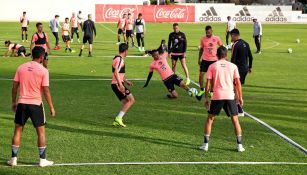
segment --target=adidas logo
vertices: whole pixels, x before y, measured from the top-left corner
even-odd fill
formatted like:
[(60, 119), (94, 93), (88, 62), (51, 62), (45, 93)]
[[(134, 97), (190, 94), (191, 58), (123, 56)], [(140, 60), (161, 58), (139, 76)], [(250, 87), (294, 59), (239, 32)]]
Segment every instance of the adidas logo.
[(244, 21), (244, 22), (248, 21), (252, 21), (252, 17), (248, 9), (246, 8), (248, 7), (243, 7), (243, 9), (241, 10), (236, 14), (235, 15), (233, 18), (234, 21)]
[(209, 9), (205, 11), (199, 19), (201, 21), (221, 21), (221, 18), (217, 13), (214, 7), (210, 7)]
[(265, 20), (269, 22), (286, 22), (287, 20), (287, 19), (282, 12), (281, 8), (279, 7), (276, 8), (276, 9), (271, 12), (273, 13), (271, 13), (267, 16)]

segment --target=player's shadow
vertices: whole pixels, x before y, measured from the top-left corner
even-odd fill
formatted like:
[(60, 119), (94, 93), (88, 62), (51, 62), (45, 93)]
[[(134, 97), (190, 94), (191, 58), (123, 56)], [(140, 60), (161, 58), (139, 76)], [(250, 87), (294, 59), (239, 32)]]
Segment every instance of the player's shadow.
[(76, 133), (80, 133), (88, 135), (104, 136), (115, 137), (125, 139), (132, 139), (139, 140), (144, 142), (148, 142), (153, 144), (166, 145), (177, 147), (184, 148), (192, 149), (195, 148), (195, 145), (189, 143), (163, 139), (151, 137), (147, 137), (135, 135), (127, 133), (124, 133), (120, 132), (120, 133), (104, 131), (91, 130), (85, 129), (81, 129), (64, 126), (61, 126), (49, 123), (49, 124), (46, 125), (47, 128), (61, 131), (61, 132), (65, 131), (66, 132)]

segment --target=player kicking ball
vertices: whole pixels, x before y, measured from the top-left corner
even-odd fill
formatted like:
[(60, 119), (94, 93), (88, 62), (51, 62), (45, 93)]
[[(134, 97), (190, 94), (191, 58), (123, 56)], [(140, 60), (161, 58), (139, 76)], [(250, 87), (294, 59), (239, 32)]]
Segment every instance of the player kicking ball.
[[(241, 87), (240, 77), (237, 66), (232, 63), (227, 61), (227, 50), (224, 46), (220, 46), (217, 50), (218, 61), (210, 65), (206, 75), (207, 79), (205, 91), (205, 105), (208, 110), (208, 117), (204, 127), (204, 143), (199, 149), (206, 151), (208, 151), (209, 145), (209, 139), (213, 122), (216, 115), (220, 115), (219, 114), (222, 108), (226, 111), (227, 116), (231, 117), (232, 122), (234, 127), (237, 140), (237, 149), (239, 153), (245, 151), (242, 144), (242, 132), (240, 124), (238, 118), (238, 110), (235, 98), (235, 91), (236, 91), (238, 99), (237, 101), (243, 106), (242, 90)], [(209, 98), (208, 96), (212, 87), (213, 87), (213, 96), (209, 104)]]
[(181, 78), (176, 75), (170, 67), (167, 61), (168, 53), (166, 52), (162, 53), (161, 49), (159, 54), (159, 50), (152, 50), (151, 53), (153, 60), (150, 66), (148, 77), (146, 82), (143, 88), (147, 87), (152, 77), (153, 73), (155, 69), (159, 74), (164, 83), (164, 84), (167, 88), (169, 93), (167, 95), (168, 98), (173, 99), (177, 98), (178, 94), (175, 89), (174, 85), (176, 85), (188, 92), (191, 93), (191, 96), (195, 96), (198, 92), (192, 92), (189, 87), (185, 84)]
[(112, 82), (111, 86), (113, 91), (118, 98), (122, 103), (122, 107), (118, 115), (115, 119), (113, 123), (114, 126), (126, 127), (126, 126), (123, 122), (123, 118), (124, 116), (128, 111), (134, 103), (135, 101), (134, 97), (130, 91), (125, 85), (125, 84), (129, 86), (133, 86), (133, 83), (129, 81), (125, 78), (125, 59), (128, 53), (128, 45), (125, 43), (121, 43), (119, 46), (119, 54), (114, 57), (112, 67)]

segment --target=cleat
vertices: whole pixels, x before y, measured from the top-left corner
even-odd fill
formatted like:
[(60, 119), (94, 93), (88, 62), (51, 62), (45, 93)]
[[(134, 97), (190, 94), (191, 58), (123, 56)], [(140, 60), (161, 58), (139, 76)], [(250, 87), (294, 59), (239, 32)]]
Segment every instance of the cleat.
[(93, 57), (92, 54), (89, 54), (88, 57)]
[(198, 101), (201, 101), (203, 97), (203, 95), (199, 96), (198, 94), (195, 96)]
[(204, 151), (208, 151), (209, 144), (208, 143), (204, 143), (203, 145), (199, 147), (199, 149)]
[(49, 161), (46, 159), (40, 159), (39, 166), (42, 167), (51, 166), (55, 163), (53, 161)]
[(169, 92), (167, 95), (166, 93), (166, 97), (170, 99), (174, 98), (173, 97)]
[(123, 122), (122, 118), (116, 117), (113, 123), (114, 126), (117, 126), (126, 127), (126, 126)]
[(142, 51), (141, 47), (138, 47), (139, 52), (143, 52)]
[(191, 81), (188, 77), (186, 80), (186, 83), (185, 83), (187, 86), (190, 85)]
[(238, 152), (244, 152), (245, 150), (242, 144), (238, 144), (237, 148)]
[(200, 92), (196, 95), (199, 96), (203, 96), (205, 92), (206, 91), (198, 91)]
[(145, 52), (145, 48), (143, 47), (142, 46), (142, 51)]
[(11, 160), (7, 161), (7, 165), (12, 166), (17, 166), (17, 157), (12, 157)]
[(120, 42), (115, 43), (118, 45), (119, 45), (122, 43)]

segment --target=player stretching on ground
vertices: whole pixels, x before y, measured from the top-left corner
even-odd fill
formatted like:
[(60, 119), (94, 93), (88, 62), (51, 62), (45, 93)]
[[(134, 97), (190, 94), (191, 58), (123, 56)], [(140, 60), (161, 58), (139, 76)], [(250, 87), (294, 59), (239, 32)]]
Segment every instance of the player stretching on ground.
[[(153, 60), (151, 64), (150, 64), (148, 77), (146, 82), (143, 88), (147, 87), (152, 77), (153, 73), (155, 69), (159, 74), (164, 84), (168, 90), (169, 93), (167, 95), (168, 98), (173, 99), (178, 97), (178, 94), (175, 89), (174, 85), (176, 85), (185, 90), (185, 91), (189, 91), (190, 88), (182, 81), (182, 79), (175, 74), (170, 67), (167, 61), (168, 54), (166, 52), (159, 54), (159, 50), (152, 50), (151, 53)], [(197, 94), (193, 94), (194, 97)]]
[(117, 44), (120, 44), (121, 42), (120, 36), (123, 35), (123, 39), (125, 43), (126, 41), (125, 29), (127, 14), (123, 14), (123, 17), (119, 19), (118, 24), (117, 22), (118, 34), (117, 36), (118, 42)]
[(63, 41), (65, 44), (66, 46), (65, 51), (66, 53), (68, 49), (71, 53), (74, 52), (70, 47), (70, 37), (69, 28), (70, 30), (69, 18), (65, 18), (65, 21), (62, 26), (62, 37)]
[(30, 49), (32, 54), (32, 48), (33, 50), (34, 46), (40, 46), (44, 48), (45, 48), (45, 50), (44, 54), (45, 54), (43, 62), (43, 66), (46, 68), (48, 68), (48, 51), (50, 55), (50, 47), (49, 40), (47, 34), (43, 32), (43, 24), (39, 22), (37, 23), (36, 24), (37, 31), (34, 35), (33, 33)]
[(125, 85), (126, 83), (128, 86), (132, 86), (133, 84), (125, 78), (125, 57), (127, 56), (128, 52), (128, 45), (125, 43), (121, 43), (119, 46), (119, 54), (114, 57), (112, 67), (112, 82), (111, 86), (113, 91), (118, 98), (122, 103), (123, 105), (118, 115), (115, 119), (113, 123), (114, 126), (118, 126), (125, 127), (127, 126), (123, 123), (123, 118), (135, 101), (134, 97), (130, 91)]
[[(134, 26), (134, 28), (136, 32), (136, 37), (139, 51), (141, 52), (145, 52), (144, 43), (144, 35), (146, 31), (145, 22), (143, 18), (142, 19), (142, 14), (140, 13), (139, 12), (138, 17), (135, 21)], [(141, 46), (142, 43), (142, 48)]]
[(211, 26), (206, 26), (205, 31), (206, 29), (206, 36), (203, 36), (200, 41), (200, 46), (198, 63), (200, 67), (199, 81), (200, 87), (200, 91), (198, 95), (200, 97), (205, 93), (204, 88), (204, 76), (208, 69), (210, 65), (217, 61), (217, 55), (216, 57), (217, 50), (217, 46), (222, 46), (222, 42), (220, 38), (221, 37), (215, 36), (213, 35), (213, 31)]
[(190, 81), (188, 69), (186, 63), (186, 58), (187, 42), (185, 34), (179, 30), (179, 26), (178, 23), (174, 23), (173, 26), (173, 30), (175, 31), (169, 34), (168, 45), (168, 49), (169, 57), (171, 57), (172, 61), (172, 68), (173, 72), (176, 72), (176, 66), (178, 59), (180, 60), (181, 64), (186, 76), (186, 85), (190, 85)]
[[(88, 14), (88, 20), (85, 21), (83, 25), (82, 31), (84, 32), (83, 39), (83, 43), (80, 50), (79, 56), (82, 56), (82, 52), (84, 48), (85, 43), (89, 42), (89, 52), (88, 57), (92, 57), (92, 50), (93, 38), (96, 37), (96, 31), (95, 24), (92, 20), (92, 15), (90, 14)], [(94, 34), (95, 36), (92, 35)]]
[(10, 42), (12, 41), (9, 40), (5, 41), (5, 47), (6, 47), (9, 49), (5, 52), (4, 57), (8, 57), (10, 53), (10, 56), (17, 57), (21, 56), (24, 57), (30, 56), (32, 54), (26, 54), (26, 50), (24, 46), (16, 43), (12, 43)]
[[(204, 142), (200, 149), (208, 152), (209, 142), (209, 138), (211, 134), (211, 130), (212, 126), (215, 116), (219, 114), (222, 108), (226, 111), (227, 116), (231, 117), (232, 122), (235, 129), (235, 133), (237, 138), (237, 148), (239, 152), (245, 151), (242, 144), (242, 132), (240, 124), (238, 118), (238, 113), (235, 99), (235, 95), (234, 88), (236, 92), (238, 97), (238, 102), (243, 106), (243, 102), (241, 86), (239, 73), (236, 65), (227, 61), (227, 50), (224, 46), (220, 46), (217, 51), (218, 61), (211, 65), (208, 70), (207, 75), (206, 89), (205, 96), (205, 105), (208, 110), (208, 117), (204, 127)], [(209, 94), (212, 87), (214, 92), (212, 99), (210, 104), (209, 100)]]
[[(28, 29), (29, 21), (27, 15), (26, 17), (26, 12), (23, 12), (23, 16), (21, 17), (20, 18), (21, 27), (22, 33), (22, 42), (24, 42), (26, 40), (27, 43), (28, 39)], [(25, 40), (24, 39), (25, 37)]]
[(75, 14), (76, 13), (72, 13), (72, 16), (70, 20), (71, 24), (71, 44), (73, 41), (74, 33), (76, 33), (79, 44), (80, 42), (79, 38), (79, 34), (78, 27), (79, 27), (78, 23), (78, 19)]
[(126, 32), (126, 42), (128, 45), (129, 47), (129, 38), (131, 38), (132, 43), (132, 47), (134, 47), (134, 31), (133, 33), (134, 19), (133, 21), (132, 16), (129, 12), (128, 17), (126, 20), (125, 26)]
[[(44, 55), (45, 49), (39, 46), (35, 46), (32, 51), (33, 60), (29, 62), (22, 64), (17, 70), (14, 79), (12, 91), (12, 109), (15, 113), (15, 126), (14, 135), (12, 141), (12, 158), (6, 163), (11, 166), (17, 166), (17, 156), (20, 145), (22, 133), (25, 125), (28, 119), (31, 118), (33, 124), (36, 129), (37, 134), (38, 138), (38, 147), (40, 160), (38, 165), (42, 167), (53, 165), (53, 162), (46, 159), (46, 149), (45, 126), (46, 122), (44, 110), (42, 102), (42, 92), (43, 92), (50, 109), (51, 116), (55, 118), (55, 111), (53, 105), (49, 88), (49, 74), (47, 69), (43, 67), (40, 63), (44, 60)], [(20, 88), (18, 103), (16, 101), (17, 93), (19, 86)]]

